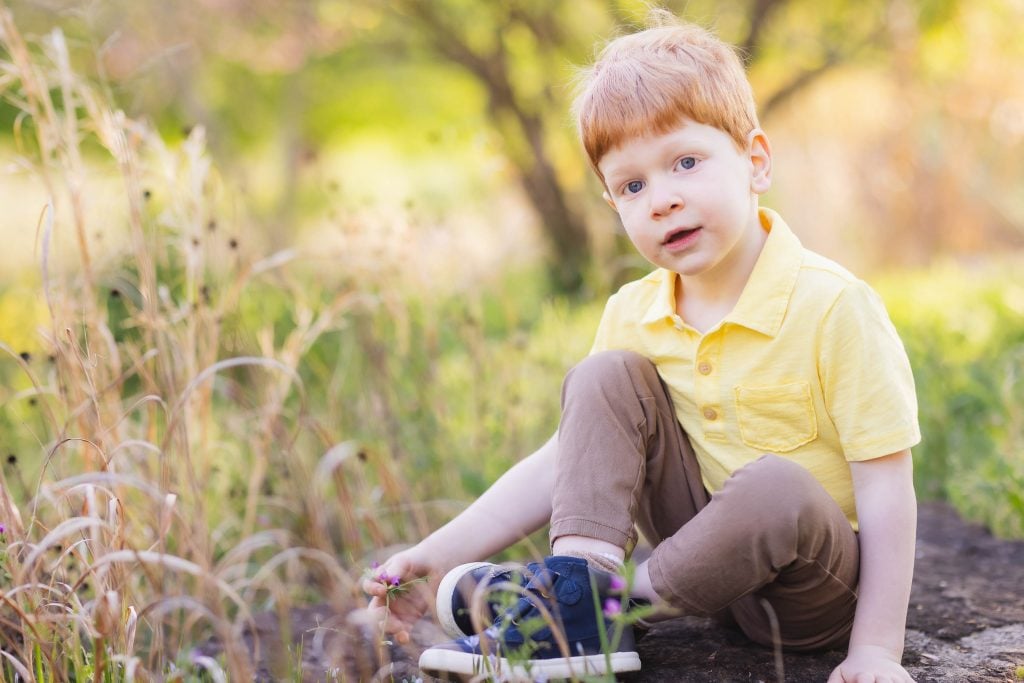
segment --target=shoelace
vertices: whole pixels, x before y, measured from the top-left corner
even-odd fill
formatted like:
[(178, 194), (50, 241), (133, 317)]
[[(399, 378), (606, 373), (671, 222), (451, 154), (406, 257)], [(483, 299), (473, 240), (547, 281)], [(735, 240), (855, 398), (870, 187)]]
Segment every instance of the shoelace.
[(531, 577), (529, 581), (524, 587), (524, 593), (513, 606), (495, 620), (495, 628), (506, 622), (518, 626), (521, 619), (531, 611), (537, 611), (535, 600), (549, 600), (558, 599), (553, 594), (556, 581), (561, 578), (561, 574), (549, 569), (541, 563), (532, 563), (527, 566), (527, 572)]

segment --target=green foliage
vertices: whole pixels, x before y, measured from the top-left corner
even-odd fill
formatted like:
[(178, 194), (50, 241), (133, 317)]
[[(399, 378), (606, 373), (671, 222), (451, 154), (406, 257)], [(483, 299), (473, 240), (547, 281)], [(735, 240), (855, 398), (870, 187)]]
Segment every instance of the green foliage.
[(915, 450), (915, 477), (920, 496), (950, 500), (967, 518), (982, 522), (999, 535), (1024, 537), (1024, 388), (1024, 288), (1014, 276), (1016, 264), (1010, 263), (980, 271), (950, 266), (887, 278), (880, 287), (913, 364), (917, 386), (923, 442)]
[[(588, 350), (599, 306), (573, 307), (558, 299), (545, 299), (535, 283), (544, 281), (540, 271), (513, 273), (488, 291), (475, 294), (461, 293), (437, 300), (421, 298), (412, 293), (380, 294), (371, 305), (355, 314), (349, 326), (335, 334), (327, 335), (311, 348), (303, 378), (314, 388), (309, 392), (334, 419), (342, 431), (399, 461), (404, 471), (414, 473), (418, 499), (471, 500), (511, 465), (550, 436), (557, 424), (559, 386), (563, 373)], [(261, 300), (275, 296), (268, 290)]]

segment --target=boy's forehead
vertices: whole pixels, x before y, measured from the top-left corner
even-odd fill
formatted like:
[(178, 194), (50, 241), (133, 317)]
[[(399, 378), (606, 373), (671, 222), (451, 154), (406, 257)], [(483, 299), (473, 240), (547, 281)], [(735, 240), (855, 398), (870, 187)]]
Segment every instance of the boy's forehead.
[(652, 131), (639, 135), (625, 136), (609, 149), (598, 162), (598, 166), (603, 170), (610, 166), (619, 166), (628, 163), (631, 157), (628, 153), (630, 149), (641, 145), (656, 144), (660, 142), (680, 144), (708, 142), (712, 138), (720, 137), (727, 138), (731, 143), (731, 138), (726, 132), (709, 125), (696, 122), (686, 117), (682, 117), (665, 132)]

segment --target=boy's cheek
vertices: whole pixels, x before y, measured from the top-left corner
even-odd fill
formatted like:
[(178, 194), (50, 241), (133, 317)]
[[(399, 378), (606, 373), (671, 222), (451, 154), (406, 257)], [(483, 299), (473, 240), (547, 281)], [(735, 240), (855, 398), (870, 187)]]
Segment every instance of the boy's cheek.
[(648, 240), (644, 240), (642, 236), (638, 235), (627, 229), (626, 234), (634, 248), (642, 255), (646, 258), (647, 254), (651, 249), (651, 245)]

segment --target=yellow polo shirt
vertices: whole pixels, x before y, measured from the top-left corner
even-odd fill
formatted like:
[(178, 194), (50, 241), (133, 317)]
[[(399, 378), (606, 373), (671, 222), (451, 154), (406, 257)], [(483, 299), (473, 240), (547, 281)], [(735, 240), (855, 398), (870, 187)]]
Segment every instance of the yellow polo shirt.
[(763, 250), (734, 310), (716, 326), (702, 335), (677, 316), (674, 296), (677, 274), (662, 268), (621, 288), (607, 303), (591, 352), (626, 348), (652, 359), (669, 390), (679, 419), (694, 448), (707, 490), (716, 492), (733, 472), (767, 452), (790, 458), (811, 472), (841, 507), (855, 529), (857, 523), (849, 461), (869, 460), (909, 448), (920, 442), (914, 382), (905, 350), (877, 293), (838, 264), (805, 249), (776, 212), (762, 208), (761, 222), (768, 235)]

